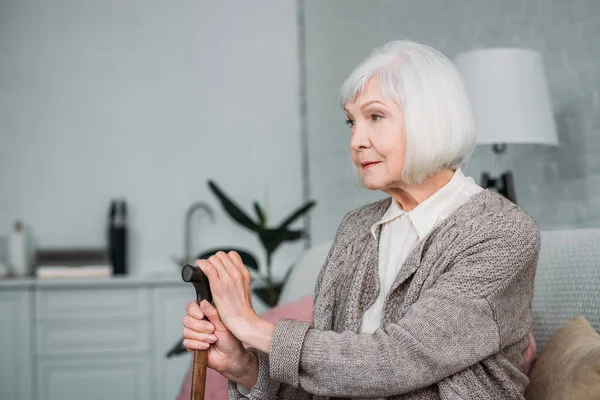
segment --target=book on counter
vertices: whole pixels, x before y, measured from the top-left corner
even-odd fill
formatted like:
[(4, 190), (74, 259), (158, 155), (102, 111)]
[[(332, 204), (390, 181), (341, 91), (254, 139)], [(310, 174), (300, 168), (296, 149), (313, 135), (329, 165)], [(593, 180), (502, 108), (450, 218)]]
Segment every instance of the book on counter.
[(111, 277), (113, 274), (113, 270), (112, 266), (108, 265), (75, 266), (67, 266), (50, 265), (46, 266), (37, 266), (35, 275), (37, 279), (68, 278), (102, 278)]
[(114, 269), (109, 260), (107, 249), (102, 248), (98, 249), (64, 248), (62, 249), (46, 249), (37, 251), (37, 259), (35, 271), (35, 277), (41, 279), (64, 278), (101, 278), (112, 277)]

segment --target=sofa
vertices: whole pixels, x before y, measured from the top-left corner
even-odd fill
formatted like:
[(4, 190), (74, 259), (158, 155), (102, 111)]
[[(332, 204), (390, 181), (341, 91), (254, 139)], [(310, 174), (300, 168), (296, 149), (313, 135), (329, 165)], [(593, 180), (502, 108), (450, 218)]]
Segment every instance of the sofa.
[[(541, 235), (541, 248), (536, 276), (533, 304), (533, 333), (537, 347), (537, 359), (529, 373), (530, 385), (525, 396), (529, 400), (585, 400), (600, 399), (600, 337), (597, 333), (600, 328), (600, 229), (578, 229), (574, 230), (543, 231)], [(281, 293), (278, 306), (264, 316), (274, 322), (281, 317), (305, 320), (308, 316), (306, 308), (312, 306), (311, 298), (318, 274), (332, 242), (328, 241), (314, 246), (303, 254), (295, 264), (287, 282)], [(207, 391), (211, 391), (210, 399), (226, 399), (226, 381), (212, 370), (207, 379)], [(179, 399), (189, 399), (189, 374), (184, 382)]]

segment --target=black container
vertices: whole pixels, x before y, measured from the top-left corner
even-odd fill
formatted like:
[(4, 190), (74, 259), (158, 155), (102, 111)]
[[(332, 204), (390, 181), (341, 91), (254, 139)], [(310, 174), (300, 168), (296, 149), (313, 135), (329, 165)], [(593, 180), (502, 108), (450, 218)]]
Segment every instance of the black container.
[(110, 260), (113, 267), (113, 273), (116, 275), (124, 275), (128, 273), (127, 262), (127, 226), (126, 222), (127, 216), (126, 204), (124, 200), (114, 201), (114, 199), (111, 203), (109, 218), (108, 239), (108, 245)]

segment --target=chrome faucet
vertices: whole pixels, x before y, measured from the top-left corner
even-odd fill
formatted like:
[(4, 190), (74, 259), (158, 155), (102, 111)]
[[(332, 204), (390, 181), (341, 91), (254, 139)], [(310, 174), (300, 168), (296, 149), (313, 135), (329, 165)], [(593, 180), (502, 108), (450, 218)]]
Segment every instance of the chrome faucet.
[(197, 210), (201, 209), (205, 211), (209, 216), (214, 223), (215, 221), (215, 217), (213, 211), (207, 203), (200, 201), (191, 205), (186, 212), (185, 217), (184, 245), (184, 263), (194, 263), (193, 257), (191, 253), (191, 220), (193, 215)]

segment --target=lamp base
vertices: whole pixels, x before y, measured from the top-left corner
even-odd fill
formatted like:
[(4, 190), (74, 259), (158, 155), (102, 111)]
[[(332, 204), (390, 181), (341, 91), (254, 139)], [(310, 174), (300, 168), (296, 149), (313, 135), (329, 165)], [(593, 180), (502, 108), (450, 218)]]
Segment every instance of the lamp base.
[(485, 189), (495, 189), (499, 193), (514, 203), (517, 204), (513, 178), (512, 172), (508, 171), (499, 176), (501, 178), (493, 178), (490, 174), (486, 172), (482, 173), (481, 186)]

